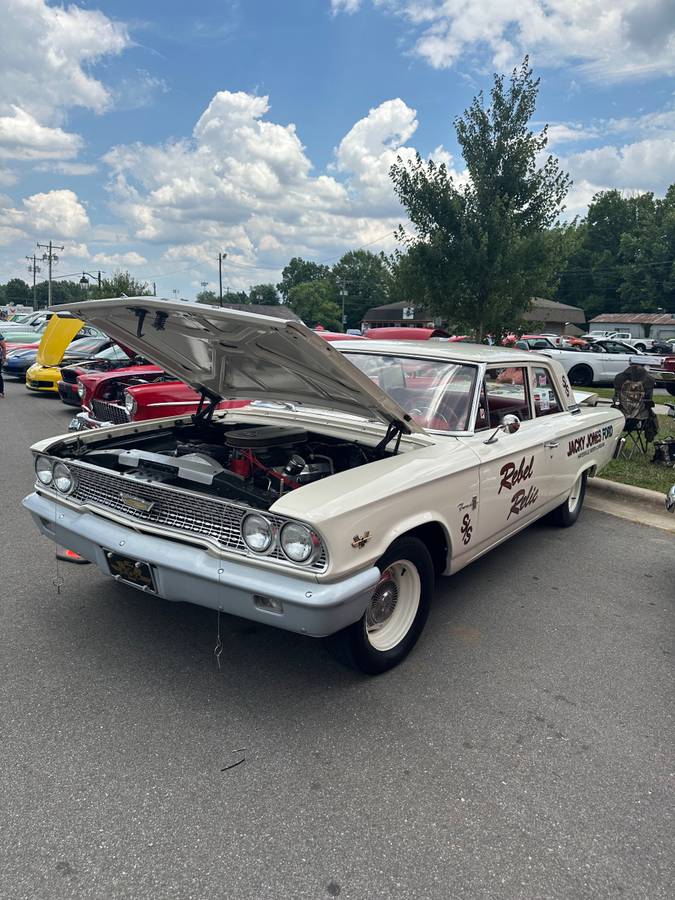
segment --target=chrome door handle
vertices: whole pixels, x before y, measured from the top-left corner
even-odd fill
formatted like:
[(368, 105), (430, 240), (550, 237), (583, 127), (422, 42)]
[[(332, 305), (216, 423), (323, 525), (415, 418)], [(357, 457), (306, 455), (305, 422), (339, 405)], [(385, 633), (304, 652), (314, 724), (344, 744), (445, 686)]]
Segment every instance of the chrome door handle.
[(545, 442), (544, 445), (545, 447), (553, 449), (558, 447), (560, 442), (556, 441), (548, 441), (550, 442)]

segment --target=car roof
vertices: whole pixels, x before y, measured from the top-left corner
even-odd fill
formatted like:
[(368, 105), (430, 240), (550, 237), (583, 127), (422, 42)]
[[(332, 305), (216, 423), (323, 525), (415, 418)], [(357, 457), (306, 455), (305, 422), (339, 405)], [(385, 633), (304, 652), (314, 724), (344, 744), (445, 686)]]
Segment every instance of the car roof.
[(550, 357), (521, 350), (480, 344), (410, 341), (383, 341), (369, 340), (368, 342), (354, 341), (340, 341), (339, 350), (346, 353), (352, 350), (371, 354), (408, 355), (417, 357), (444, 358), (455, 361), (475, 364), (482, 363), (497, 365), (503, 363), (510, 366), (520, 362), (524, 364), (535, 362), (550, 362)]

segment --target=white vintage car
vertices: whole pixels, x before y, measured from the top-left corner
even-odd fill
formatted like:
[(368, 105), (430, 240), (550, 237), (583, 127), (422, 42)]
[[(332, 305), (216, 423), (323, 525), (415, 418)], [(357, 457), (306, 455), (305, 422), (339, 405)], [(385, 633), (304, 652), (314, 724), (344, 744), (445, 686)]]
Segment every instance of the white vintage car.
[(655, 378), (670, 377), (668, 373), (663, 372), (663, 357), (651, 355), (641, 357), (639, 352), (630, 345), (617, 340), (601, 338), (594, 341), (587, 350), (582, 351), (569, 349), (542, 349), (541, 352), (557, 360), (563, 366), (573, 386), (589, 386), (595, 384), (612, 384), (616, 376), (627, 368), (632, 360), (639, 358), (648, 367)]
[[(462, 344), (359, 340), (330, 344), (297, 322), (198, 305), (140, 297), (69, 305), (68, 310), (197, 388), (204, 398), (197, 415), (117, 426), (45, 440), (34, 445), (36, 490), (23, 501), (41, 533), (95, 563), (107, 575), (168, 600), (186, 601), (311, 636), (336, 635), (335, 643), (354, 665), (368, 673), (380, 673), (401, 661), (417, 641), (427, 617), (436, 579), (457, 571), (547, 513), (561, 526), (573, 525), (582, 507), (587, 478), (596, 474), (614, 455), (625, 422), (618, 410), (578, 406), (566, 375), (556, 362), (531, 352)], [(214, 410), (222, 398), (252, 401), (243, 408)]]

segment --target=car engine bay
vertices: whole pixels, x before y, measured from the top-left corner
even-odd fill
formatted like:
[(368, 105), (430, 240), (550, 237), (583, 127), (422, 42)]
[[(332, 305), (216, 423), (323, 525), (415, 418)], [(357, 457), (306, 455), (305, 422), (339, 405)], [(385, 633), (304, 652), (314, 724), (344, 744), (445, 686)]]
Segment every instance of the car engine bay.
[(261, 425), (223, 425), (197, 422), (145, 435), (112, 436), (90, 447), (80, 443), (78, 451), (60, 454), (65, 460), (69, 455), (79, 461), (121, 474), (137, 482), (173, 486), (246, 504), (257, 509), (267, 509), (284, 494), (329, 476), (393, 455), (392, 451), (381, 445), (374, 447), (313, 432), (295, 426)]

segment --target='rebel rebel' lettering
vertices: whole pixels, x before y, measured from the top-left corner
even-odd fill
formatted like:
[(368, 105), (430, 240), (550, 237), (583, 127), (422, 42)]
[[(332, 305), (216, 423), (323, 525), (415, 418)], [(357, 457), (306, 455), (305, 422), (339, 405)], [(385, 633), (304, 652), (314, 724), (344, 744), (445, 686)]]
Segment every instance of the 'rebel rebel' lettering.
[(500, 494), (504, 488), (510, 490), (517, 485), (531, 478), (533, 473), (534, 461), (534, 456), (532, 456), (527, 464), (526, 457), (522, 458), (518, 466), (512, 462), (506, 463), (500, 470), (501, 479), (498, 494)]

